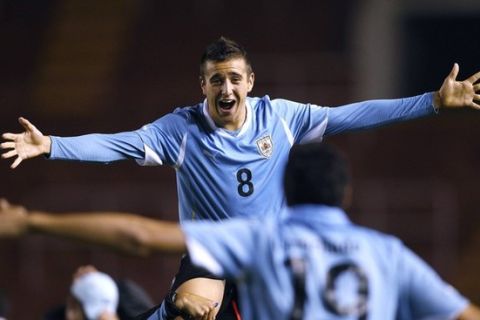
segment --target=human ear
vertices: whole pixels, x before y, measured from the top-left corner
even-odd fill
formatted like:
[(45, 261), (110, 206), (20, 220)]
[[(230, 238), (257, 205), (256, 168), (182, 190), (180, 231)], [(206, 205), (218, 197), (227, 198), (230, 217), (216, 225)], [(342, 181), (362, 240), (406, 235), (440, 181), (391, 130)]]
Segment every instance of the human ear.
[(248, 92), (251, 92), (253, 88), (254, 84), (255, 76), (253, 72), (251, 72), (248, 77), (249, 77), (248, 80)]
[(207, 96), (206, 95), (206, 91), (205, 87), (206, 83), (205, 78), (202, 76), (199, 77), (200, 84), (202, 91), (203, 95)]

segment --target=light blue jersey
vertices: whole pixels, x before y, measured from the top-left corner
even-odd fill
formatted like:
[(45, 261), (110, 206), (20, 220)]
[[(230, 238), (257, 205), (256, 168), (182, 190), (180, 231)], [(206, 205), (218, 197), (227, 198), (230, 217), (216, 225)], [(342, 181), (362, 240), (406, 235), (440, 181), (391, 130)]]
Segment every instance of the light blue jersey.
[(306, 287), (305, 292), (303, 319), (336, 319), (340, 320), (355, 319), (374, 320), (397, 319), (452, 319), (467, 307), (468, 301), (450, 286), (441, 280), (431, 268), (396, 238), (351, 223), (340, 208), (315, 205), (294, 206), (285, 219), (267, 219), (263, 222), (256, 220), (232, 219), (223, 223), (208, 222), (184, 223), (183, 228), (192, 261), (219, 276), (236, 280), (242, 314), (242, 319), (290, 319), (295, 297), (302, 296), (296, 289), (293, 269), (288, 266), (290, 261), (302, 261), (305, 269), (303, 283)]
[(279, 214), (285, 203), (282, 185), (282, 174), (292, 145), (298, 143), (320, 141), (326, 136), (348, 131), (368, 128), (423, 116), (434, 113), (431, 92), (415, 97), (393, 100), (374, 100), (333, 108), (298, 103), (280, 99), (271, 100), (268, 96), (261, 98), (247, 98), (247, 118), (241, 129), (234, 132), (217, 127), (208, 113), (206, 102), (190, 107), (179, 108), (136, 131), (113, 134), (96, 134), (67, 138), (52, 137), (51, 159), (109, 162), (132, 158), (142, 165), (159, 165), (166, 164), (176, 168), (180, 221), (199, 219), (217, 220), (234, 217), (261, 217)]

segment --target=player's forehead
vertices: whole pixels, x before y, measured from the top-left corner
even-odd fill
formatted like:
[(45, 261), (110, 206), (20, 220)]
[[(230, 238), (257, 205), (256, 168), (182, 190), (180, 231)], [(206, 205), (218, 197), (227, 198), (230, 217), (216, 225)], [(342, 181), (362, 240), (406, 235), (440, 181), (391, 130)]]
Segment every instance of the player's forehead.
[(239, 75), (247, 75), (248, 70), (248, 66), (243, 58), (233, 58), (228, 60), (220, 61), (207, 61), (205, 65), (205, 76), (207, 79), (216, 76), (221, 76), (223, 77), (236, 74)]

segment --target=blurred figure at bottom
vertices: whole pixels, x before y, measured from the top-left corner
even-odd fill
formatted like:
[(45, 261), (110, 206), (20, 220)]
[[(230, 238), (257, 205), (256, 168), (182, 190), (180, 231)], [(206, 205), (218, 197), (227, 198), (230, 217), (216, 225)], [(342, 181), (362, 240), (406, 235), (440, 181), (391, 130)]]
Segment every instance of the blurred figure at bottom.
[(119, 301), (119, 291), (115, 281), (107, 274), (99, 271), (94, 267), (89, 265), (79, 267), (74, 274), (69, 294), (67, 296), (65, 305), (48, 312), (44, 319), (49, 320), (118, 320), (117, 309)]

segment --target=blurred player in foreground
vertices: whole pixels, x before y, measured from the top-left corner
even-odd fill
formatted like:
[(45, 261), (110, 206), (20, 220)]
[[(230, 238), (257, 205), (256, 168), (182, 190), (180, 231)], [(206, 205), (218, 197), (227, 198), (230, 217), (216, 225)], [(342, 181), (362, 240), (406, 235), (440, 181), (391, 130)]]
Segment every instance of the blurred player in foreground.
[[(327, 144), (306, 144), (293, 147), (287, 164), (284, 183), (289, 211), (284, 219), (269, 218), (264, 220), (231, 219), (224, 222), (184, 222), (182, 226), (129, 214), (115, 213), (82, 213), (58, 215), (32, 211), (2, 201), (0, 213), (0, 236), (5, 237), (17, 237), (30, 233), (42, 233), (82, 240), (113, 247), (144, 255), (153, 252), (181, 251), (187, 249), (194, 264), (204, 267), (215, 275), (235, 280), (239, 294), (242, 319), (400, 319), (480, 319), (480, 310), (447, 284), (423, 261), (394, 237), (352, 224), (341, 208), (350, 193), (348, 168), (345, 159)], [(201, 319), (214, 319), (213, 306), (206, 308)]]

